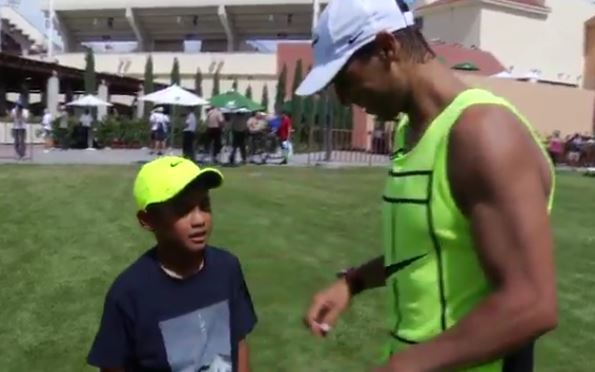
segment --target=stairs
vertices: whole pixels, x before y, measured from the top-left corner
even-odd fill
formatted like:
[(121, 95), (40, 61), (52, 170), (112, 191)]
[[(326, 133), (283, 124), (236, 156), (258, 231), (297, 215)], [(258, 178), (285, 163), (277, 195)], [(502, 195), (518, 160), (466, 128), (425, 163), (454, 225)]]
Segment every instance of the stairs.
[(33, 49), (40, 51), (46, 48), (46, 36), (41, 32), (19, 13), (13, 8), (4, 6), (0, 10), (0, 20), (2, 23), (2, 32), (8, 35), (18, 43), (20, 44), (23, 51), (28, 51)]

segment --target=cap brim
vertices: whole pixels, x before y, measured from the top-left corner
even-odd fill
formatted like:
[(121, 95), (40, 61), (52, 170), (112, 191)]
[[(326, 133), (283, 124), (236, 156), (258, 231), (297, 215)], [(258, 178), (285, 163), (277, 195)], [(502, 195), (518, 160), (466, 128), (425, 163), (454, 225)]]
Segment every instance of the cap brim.
[(190, 184), (198, 184), (202, 187), (209, 189), (215, 189), (220, 187), (223, 183), (224, 178), (221, 172), (214, 168), (203, 168), (198, 174)]
[(329, 85), (350, 58), (351, 54), (346, 54), (343, 56), (321, 65), (315, 66), (306, 77), (295, 92), (299, 96), (308, 96), (316, 93), (322, 90)]

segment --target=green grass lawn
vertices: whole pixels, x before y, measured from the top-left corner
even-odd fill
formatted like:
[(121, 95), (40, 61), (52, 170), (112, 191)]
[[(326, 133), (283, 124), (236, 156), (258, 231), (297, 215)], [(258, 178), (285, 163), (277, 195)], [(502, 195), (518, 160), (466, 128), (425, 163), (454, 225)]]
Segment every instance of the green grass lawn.
[[(243, 168), (226, 171), (226, 187), (214, 193), (215, 232), (211, 243), (230, 249), (241, 258), (260, 320), (251, 340), (254, 371), (361, 371), (373, 364), (379, 355), (381, 342), (385, 335), (382, 291), (361, 296), (328, 340), (314, 340), (302, 327), (301, 318), (313, 292), (330, 281), (337, 270), (381, 253), (379, 205), (385, 171), (378, 169), (325, 170), (317, 169)], [(131, 186), (136, 167), (73, 167), (0, 166), (0, 371), (86, 371), (85, 358), (98, 325), (104, 294), (116, 275), (152, 244), (151, 237), (137, 226), (131, 194)], [(595, 357), (590, 356), (595, 340), (595, 180), (569, 175), (559, 177), (557, 205), (554, 217), (557, 245), (561, 315), (560, 328), (541, 342), (538, 349), (539, 371), (593, 371)]]

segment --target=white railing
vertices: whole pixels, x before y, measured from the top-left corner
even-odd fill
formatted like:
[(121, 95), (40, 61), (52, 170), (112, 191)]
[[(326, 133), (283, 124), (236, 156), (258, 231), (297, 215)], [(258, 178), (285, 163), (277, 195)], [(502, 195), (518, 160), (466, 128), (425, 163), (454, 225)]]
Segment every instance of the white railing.
[[(26, 143), (42, 144), (44, 141), (42, 134), (43, 133), (41, 124), (28, 124), (25, 126), (26, 130)], [(14, 139), (12, 134), (13, 123), (4, 122), (0, 121), (0, 144), (10, 144), (14, 143)]]

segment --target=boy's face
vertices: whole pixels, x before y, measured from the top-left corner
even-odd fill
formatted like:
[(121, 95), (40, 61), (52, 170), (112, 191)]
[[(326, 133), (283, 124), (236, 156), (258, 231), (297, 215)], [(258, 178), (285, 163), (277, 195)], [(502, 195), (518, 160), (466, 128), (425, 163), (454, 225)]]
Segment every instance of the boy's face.
[(203, 250), (206, 246), (212, 227), (212, 217), (208, 190), (197, 186), (189, 188), (168, 202), (148, 208), (147, 212), (139, 212), (138, 217), (141, 224), (144, 228), (154, 233), (159, 244), (180, 248), (188, 252), (195, 252)]

